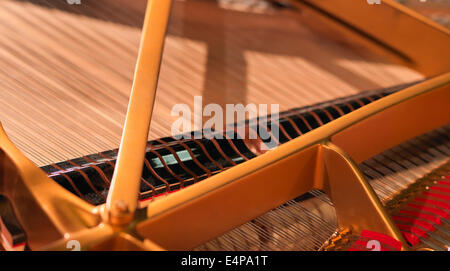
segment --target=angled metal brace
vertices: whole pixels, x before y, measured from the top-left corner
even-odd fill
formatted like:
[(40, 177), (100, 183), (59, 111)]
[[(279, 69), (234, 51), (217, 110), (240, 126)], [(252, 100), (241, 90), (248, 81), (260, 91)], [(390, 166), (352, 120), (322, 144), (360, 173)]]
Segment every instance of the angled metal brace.
[(411, 138), (450, 123), (450, 117), (445, 106), (450, 104), (450, 73), (416, 85), (372, 103), (306, 134), (258, 157), (229, 169), (202, 182), (149, 204), (147, 212), (148, 220), (137, 224), (137, 232), (168, 250), (191, 249), (259, 216), (284, 203), (313, 189), (323, 189), (335, 203), (340, 226), (358, 231), (363, 229), (372, 230), (387, 234), (405, 243), (402, 237), (384, 210), (377, 197), (355, 165), (383, 151)]
[(450, 70), (450, 50), (448, 50), (450, 35), (449, 29), (416, 12), (393, 0), (382, 0), (381, 4), (373, 5), (369, 5), (366, 0), (334, 0), (330, 1), (318, 0), (304, 0), (299, 3), (304, 2), (331, 16), (353, 28), (364, 35), (384, 46), (389, 50), (406, 58), (408, 66), (423, 73), (426, 76), (434, 76), (442, 74)]
[(132, 89), (130, 96), (128, 108), (116, 165), (103, 215), (104, 221), (114, 224), (119, 224), (123, 225), (129, 223), (133, 218), (135, 210), (137, 206), (140, 182), (153, 107), (155, 97), (164, 42), (171, 4), (171, 0), (148, 0), (141, 42)]
[(308, 148), (292, 156), (248, 174), (226, 184), (216, 185), (209, 180), (203, 183), (209, 184), (207, 190), (201, 195), (190, 195), (187, 191), (181, 203), (174, 198), (148, 205), (148, 212), (149, 220), (138, 225), (137, 229), (140, 234), (169, 250), (182, 250), (191, 249), (240, 225), (288, 201), (313, 189), (323, 190), (329, 195), (336, 208), (337, 215), (340, 228), (359, 232), (364, 229), (371, 230), (386, 234), (403, 241), (403, 238), (392, 222), (375, 193), (350, 158), (345, 155), (340, 148), (329, 142), (325, 142)]
[[(26, 233), (28, 245), (33, 249), (39, 249), (43, 246), (51, 242), (64, 237), (65, 233), (72, 232), (76, 232), (85, 228), (97, 225), (100, 221), (100, 216), (96, 207), (89, 204), (62, 187), (47, 177), (45, 173), (34, 165), (29, 159), (25, 157), (9, 139), (0, 124), (0, 194), (7, 197), (12, 204), (14, 211)], [(38, 225), (43, 230), (39, 232), (34, 228)]]
[[(138, 199), (140, 179), (157, 83), (165, 36), (171, 4), (171, 0), (148, 0), (140, 48), (132, 90), (117, 163), (106, 204), (98, 207), (92, 206), (63, 188), (47, 177), (45, 173), (38, 168), (19, 151), (7, 137), (4, 131), (0, 128), (0, 193), (9, 199), (19, 220), (27, 235), (27, 242), (31, 249), (58, 249), (67, 250), (66, 243), (70, 240), (76, 240), (81, 243), (82, 249), (92, 248), (97, 244), (108, 241), (123, 245), (128, 241), (136, 243), (136, 239), (130, 235), (122, 232), (124, 227), (133, 220)], [(148, 248), (153, 247), (150, 241), (140, 241), (142, 246)]]
[[(66, 241), (78, 237), (83, 249), (144, 249), (149, 250), (172, 249), (189, 249), (248, 221), (311, 189), (322, 189), (330, 195), (336, 206), (340, 226), (357, 230), (370, 229), (391, 235), (399, 240), (403, 240), (373, 192), (355, 165), (374, 155), (403, 141), (450, 122), (447, 106), (450, 102), (450, 73), (434, 78), (375, 102), (247, 162), (232, 168), (205, 181), (150, 204), (147, 211), (148, 219), (134, 226), (139, 184), (162, 52), (164, 36), (170, 9), (170, 0), (148, 0), (140, 51), (117, 164), (106, 205), (95, 207), (86, 203), (52, 181), (13, 145), (1, 129), (0, 134), (0, 194), (4, 194), (11, 201), (20, 222), (26, 231), (29, 245), (33, 249), (66, 249)], [(367, 9), (365, 1), (335, 0), (331, 1), (307, 0), (312, 4), (371, 35), (375, 39), (404, 54), (411, 60), (411, 66), (427, 75), (435, 75), (449, 70), (448, 53), (449, 31), (401, 7), (390, 0), (385, 0), (376, 12)], [(408, 44), (403, 41), (404, 36), (415, 31), (421, 33), (420, 37), (409, 37)], [(404, 35), (402, 39), (391, 33), (392, 29)], [(352, 198), (342, 196), (349, 191), (354, 193)], [(140, 236), (132, 234), (135, 229)], [(375, 15), (379, 19), (370, 21)]]

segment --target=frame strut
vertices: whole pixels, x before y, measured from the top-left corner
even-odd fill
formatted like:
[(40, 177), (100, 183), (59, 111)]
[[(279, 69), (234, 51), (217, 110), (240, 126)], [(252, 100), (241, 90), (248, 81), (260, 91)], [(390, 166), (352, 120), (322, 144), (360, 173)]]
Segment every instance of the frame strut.
[[(27, 235), (27, 242), (31, 249), (67, 249), (67, 240), (78, 239), (83, 249), (124, 249), (135, 250), (188, 249), (223, 233), (311, 189), (324, 189), (336, 204), (339, 225), (359, 230), (369, 227), (402, 239), (373, 192), (354, 164), (364, 160), (407, 139), (449, 123), (450, 119), (447, 108), (450, 101), (450, 73), (433, 78), (363, 107), (262, 155), (167, 197), (151, 203), (147, 211), (147, 217), (134, 220), (138, 199), (139, 187), (169, 14), (172, 0), (148, 0), (139, 54), (117, 162), (106, 204), (96, 207), (85, 202), (53, 182), (15, 147), (0, 127), (0, 193), (10, 199), (15, 212)], [(375, 13), (364, 1), (333, 0), (326, 5), (319, 0), (304, 0), (352, 26), (359, 26), (360, 31), (406, 55), (414, 68), (430, 76), (448, 71), (450, 64), (448, 60), (449, 31), (401, 7), (391, 0), (384, 0)], [(369, 219), (361, 219), (361, 210), (371, 214)], [(411, 30), (424, 34), (415, 36), (411, 43)], [(353, 198), (348, 198), (348, 192), (353, 192)]]
[(104, 220), (114, 224), (126, 224), (132, 220), (137, 206), (140, 181), (151, 119), (163, 49), (165, 36), (171, 4), (171, 0), (148, 0), (139, 54), (131, 93), (116, 166), (113, 176), (103, 215)]
[(442, 74), (450, 70), (450, 50), (448, 50), (448, 43), (450, 36), (450, 30), (443, 26), (393, 0), (384, 0), (378, 5), (370, 5), (364, 0), (334, 0), (330, 1), (318, 0), (302, 0), (319, 10), (345, 23), (371, 39), (385, 46), (407, 58), (407, 66), (419, 71), (425, 75), (430, 77)]
[(313, 189), (325, 190), (335, 204), (339, 226), (358, 232), (364, 229), (375, 231), (389, 235), (404, 243), (402, 236), (385, 211), (375, 193), (355, 165), (381, 152), (416, 136), (450, 123), (450, 117), (445, 106), (450, 103), (450, 72), (443, 75), (418, 84), (374, 102), (284, 144), (275, 149), (209, 178), (208, 181), (201, 182), (149, 204), (147, 211), (148, 220), (139, 223), (136, 227), (138, 233), (168, 250), (176, 250), (191, 249), (257, 217), (284, 203)]

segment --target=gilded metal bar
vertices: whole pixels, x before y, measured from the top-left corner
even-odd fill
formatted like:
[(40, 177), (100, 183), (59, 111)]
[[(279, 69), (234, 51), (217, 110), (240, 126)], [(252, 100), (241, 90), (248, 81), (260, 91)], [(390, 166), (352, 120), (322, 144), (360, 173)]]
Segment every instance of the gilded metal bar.
[(330, 142), (321, 145), (323, 154), (324, 172), (322, 189), (327, 193), (334, 204), (338, 220), (338, 224), (341, 228), (359, 232), (363, 230), (370, 230), (392, 236), (399, 240), (403, 241), (405, 247), (406, 242), (404, 242), (402, 235), (390, 218), (376, 194), (355, 163), (337, 146)]
[[(160, 249), (149, 240), (140, 241), (131, 236), (122, 236), (121, 228), (114, 227), (109, 224), (123, 224), (132, 219), (137, 202), (139, 185), (157, 82), (165, 35), (171, 4), (171, 0), (154, 0), (148, 2), (141, 43), (131, 95), (117, 164), (106, 205), (97, 208), (77, 197), (48, 178), (45, 173), (38, 168), (20, 152), (8, 138), (0, 125), (0, 193), (5, 196), (11, 201), (16, 214), (27, 235), (27, 243), (31, 249), (65, 250), (68, 241), (75, 240), (80, 243), (83, 249), (90, 249), (99, 244), (115, 238), (122, 242), (115, 242), (117, 250), (121, 245), (128, 248), (138, 247)], [(101, 214), (106, 223), (101, 223)]]
[(411, 62), (409, 66), (421, 72), (427, 76), (435, 76), (446, 72), (450, 70), (450, 50), (448, 50), (450, 43), (450, 30), (418, 13), (400, 4), (393, 0), (383, 0), (380, 4), (374, 5), (370, 5), (364, 0), (335, 0), (331, 1), (315, 0), (305, 0), (303, 1), (331, 15), (364, 33), (373, 39), (385, 45), (389, 48), (406, 56)]
[[(340, 228), (358, 231), (365, 229), (387, 234), (403, 241), (403, 238), (384, 210), (381, 203), (354, 163), (334, 144), (328, 142), (312, 146), (288, 158), (239, 178), (233, 184), (220, 186), (215, 190), (196, 197), (177, 206), (171, 211), (169, 206), (167, 212), (160, 217), (153, 213), (158, 207), (157, 203), (149, 205), (148, 213), (151, 220), (145, 224), (138, 226), (138, 232), (168, 250), (178, 250), (191, 249), (248, 221), (292, 199), (313, 189), (321, 189), (328, 193), (336, 206)], [(179, 221), (183, 221), (181, 228)], [(214, 188), (214, 183), (209, 186)], [(165, 201), (162, 205), (169, 204)]]
[[(415, 86), (409, 88), (409, 91), (402, 91), (368, 106), (359, 112), (368, 112), (372, 111), (372, 114), (364, 116), (358, 116), (354, 114), (343, 118), (352, 124), (331, 136), (331, 140), (348, 154), (355, 162), (359, 163), (385, 150), (393, 147), (407, 140), (415, 137), (432, 130), (450, 123), (450, 115), (448, 112), (448, 106), (450, 103), (450, 72), (444, 75), (424, 82)], [(360, 117), (365, 119), (356, 120)], [(396, 104), (388, 105), (392, 102)]]
[[(413, 86), (368, 105), (287, 143), (280, 146), (276, 149), (212, 177), (208, 181), (197, 184), (148, 205), (148, 220), (137, 225), (138, 233), (167, 249), (189, 249), (224, 233), (313, 188), (324, 189), (324, 173), (322, 160), (324, 154), (317, 150), (330, 139), (345, 152), (350, 149), (349, 156), (339, 150), (353, 171), (357, 172), (350, 159), (359, 161), (369, 155), (373, 155), (414, 136), (450, 123), (450, 118), (445, 105), (450, 104), (450, 73), (441, 76)], [(372, 123), (379, 131), (383, 130), (385, 118), (378, 118), (392, 109), (403, 113), (391, 120), (384, 133), (393, 137), (384, 144), (377, 144), (367, 152), (360, 155), (357, 149), (351, 149), (352, 142), (358, 142), (357, 146), (367, 146), (372, 144), (368, 137), (359, 138), (350, 132), (357, 125)], [(379, 203), (364, 181), (352, 183), (357, 187), (350, 190), (360, 189), (358, 193), (364, 192), (366, 196), (359, 194), (367, 206), (371, 206), (372, 211), (364, 208), (360, 213), (377, 211), (378, 221), (375, 225), (385, 225), (377, 228), (381, 233), (387, 231), (402, 241), (397, 231), (381, 208)], [(421, 109), (434, 107), (425, 115), (433, 120), (410, 128), (408, 124), (424, 120), (416, 118)], [(400, 127), (407, 122), (409, 127), (403, 131)], [(402, 136), (395, 136), (390, 132), (398, 132)], [(183, 227), (179, 226), (179, 221), (183, 221)], [(356, 224), (351, 221), (343, 224)], [(400, 128), (391, 130), (391, 126)], [(356, 173), (358, 179), (362, 174)], [(330, 190), (331, 195), (336, 194)]]
[[(33, 249), (64, 249), (67, 241), (72, 238), (80, 239), (83, 247), (89, 249), (137, 249), (160, 250), (161, 246), (167, 249), (189, 249), (221, 234), (311, 189), (322, 189), (330, 195), (336, 206), (340, 226), (357, 230), (370, 229), (385, 233), (403, 240), (370, 187), (355, 164), (406, 140), (449, 123), (448, 105), (450, 101), (450, 73), (434, 78), (382, 99), (355, 111), (260, 156), (201, 182), (150, 204), (147, 211), (148, 219), (136, 226), (137, 233), (146, 238), (142, 241), (123, 230), (127, 225), (133, 231), (132, 221), (136, 207), (140, 180), (168, 18), (171, 0), (152, 0), (148, 3), (140, 50), (117, 164), (106, 205), (102, 206), (103, 223), (101, 223), (100, 211), (54, 183), (16, 148), (0, 128), (0, 193), (8, 197), (27, 235), (29, 246)], [(369, 6), (365, 1), (336, 0), (325, 3), (319, 0), (306, 0), (312, 5), (361, 30), (374, 39), (403, 54), (411, 61), (411, 66), (429, 76), (446, 72), (450, 69), (450, 53), (447, 49), (450, 35), (448, 30), (390, 0), (384, 0), (382, 5)], [(353, 207), (352, 212), (343, 212)]]
[(17, 217), (25, 231), (27, 236), (27, 242), (30, 248), (35, 249), (40, 249), (45, 245), (58, 239), (63, 237), (67, 232), (75, 232), (98, 224), (100, 220), (98, 210), (94, 207), (57, 184), (20, 152), (14, 144), (10, 141), (0, 124), (0, 194), (4, 195), (11, 201)]
[(116, 166), (107, 200), (104, 220), (114, 224), (123, 224), (129, 222), (132, 218), (137, 205), (140, 181), (153, 106), (156, 90), (167, 24), (170, 12), (171, 0), (148, 0), (146, 14), (142, 33), (142, 37), (130, 99)]
[(127, 233), (123, 232), (119, 232), (107, 240), (95, 246), (90, 247), (93, 250), (105, 251), (120, 250), (143, 251), (162, 251), (163, 249), (149, 240), (142, 241), (131, 235)]

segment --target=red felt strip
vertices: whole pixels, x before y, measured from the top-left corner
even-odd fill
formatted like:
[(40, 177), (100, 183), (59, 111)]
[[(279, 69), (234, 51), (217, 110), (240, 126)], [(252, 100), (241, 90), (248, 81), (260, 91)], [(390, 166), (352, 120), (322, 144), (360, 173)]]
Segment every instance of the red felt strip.
[(450, 214), (442, 210), (432, 207), (416, 204), (411, 203), (407, 205), (409, 206), (409, 207), (417, 209), (426, 211), (440, 216), (446, 219), (450, 217)]
[(417, 245), (420, 241), (420, 239), (418, 237), (411, 233), (403, 231), (402, 234), (407, 241), (407, 242), (413, 246)]
[(414, 226), (401, 224), (397, 224), (397, 227), (402, 230), (408, 231), (415, 234), (416, 235), (423, 238), (427, 237), (429, 235), (426, 232)]
[(401, 221), (405, 222), (410, 223), (416, 226), (419, 226), (429, 231), (434, 231), (435, 229), (435, 227), (431, 224), (421, 220), (413, 218), (397, 216), (393, 216), (392, 218), (396, 221), (402, 222)]
[(443, 202), (437, 200), (433, 200), (426, 198), (421, 198), (419, 197), (414, 200), (425, 203), (427, 205), (433, 205), (441, 207), (447, 210), (450, 210), (450, 205)]
[(379, 243), (385, 244), (397, 250), (401, 250), (402, 245), (401, 242), (391, 237), (391, 236), (376, 232), (365, 230), (364, 229), (361, 233), (361, 237), (366, 238), (370, 240), (376, 240), (381, 242)]
[[(432, 192), (428, 192), (429, 191), (421, 193), (426, 196), (429, 196), (434, 197), (440, 199), (442, 199), (446, 201), (450, 201), (450, 196), (448, 196)], [(449, 207), (450, 209), (450, 205), (448, 204), (447, 204)]]
[(446, 193), (450, 193), (450, 188), (446, 188), (437, 186), (434, 186), (429, 189), (432, 190), (433, 190)]
[[(367, 246), (368, 242), (369, 241), (357, 240), (349, 251), (368, 251), (366, 250), (372, 251), (373, 248)], [(380, 242), (380, 251), (399, 251), (401, 248), (401, 242), (400, 245), (400, 249), (394, 248), (388, 245), (382, 243), (381, 241), (377, 240), (375, 240)]]
[(446, 187), (450, 185), (450, 176), (446, 176), (444, 180), (437, 181), (437, 185), (431, 186), (429, 190), (422, 193), (419, 197), (415, 198), (414, 203), (410, 203), (406, 206), (414, 209), (418, 211), (400, 210), (398, 214), (408, 215), (408, 217), (402, 216), (392, 216), (393, 220), (397, 223), (397, 227), (401, 230), (404, 237), (412, 246), (416, 245), (421, 242), (420, 238), (424, 238), (428, 236), (427, 230), (429, 232), (436, 230), (434, 224), (438, 225), (442, 224), (442, 218), (447, 219), (450, 217), (449, 211), (450, 207), (449, 200), (450, 202), (450, 188)]
[(405, 210), (400, 210), (399, 213), (416, 217), (422, 218), (430, 221), (434, 223), (439, 225), (443, 223), (442, 222), (440, 218), (423, 212), (417, 212)]

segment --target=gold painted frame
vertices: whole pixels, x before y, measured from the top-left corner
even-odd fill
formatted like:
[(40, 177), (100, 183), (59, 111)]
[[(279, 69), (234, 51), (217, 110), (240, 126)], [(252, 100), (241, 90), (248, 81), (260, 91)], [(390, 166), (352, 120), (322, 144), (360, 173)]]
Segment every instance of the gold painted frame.
[[(356, 27), (367, 36), (405, 56), (409, 65), (428, 75), (440, 75), (377, 101), (344, 116), (264, 154), (190, 187), (149, 204), (146, 213), (136, 210), (140, 180), (163, 47), (163, 43), (170, 10), (171, 0), (148, 0), (140, 51), (117, 163), (106, 204), (96, 207), (85, 202), (51, 180), (16, 148), (1, 128), (0, 133), (0, 192), (11, 201), (16, 214), (27, 235), (28, 246), (32, 249), (65, 250), (68, 240), (78, 240), (83, 250), (100, 249), (131, 250), (190, 249), (250, 220), (311, 189), (322, 189), (329, 195), (336, 207), (339, 226), (358, 232), (363, 229), (373, 230), (390, 235), (405, 243), (400, 233), (387, 214), (376, 195), (355, 164), (408, 139), (450, 123), (450, 116), (446, 107), (450, 104), (450, 57), (445, 49), (450, 46), (449, 31), (389, 0), (384, 0), (376, 12), (368, 12), (365, 1), (334, 0), (323, 6), (324, 1), (309, 0), (305, 2), (347, 24)], [(417, 36), (427, 36), (427, 43), (408, 44), (400, 34), (411, 25)], [(374, 26), (371, 20), (385, 15), (383, 24)], [(398, 25), (395, 29), (386, 30), (388, 25)]]

